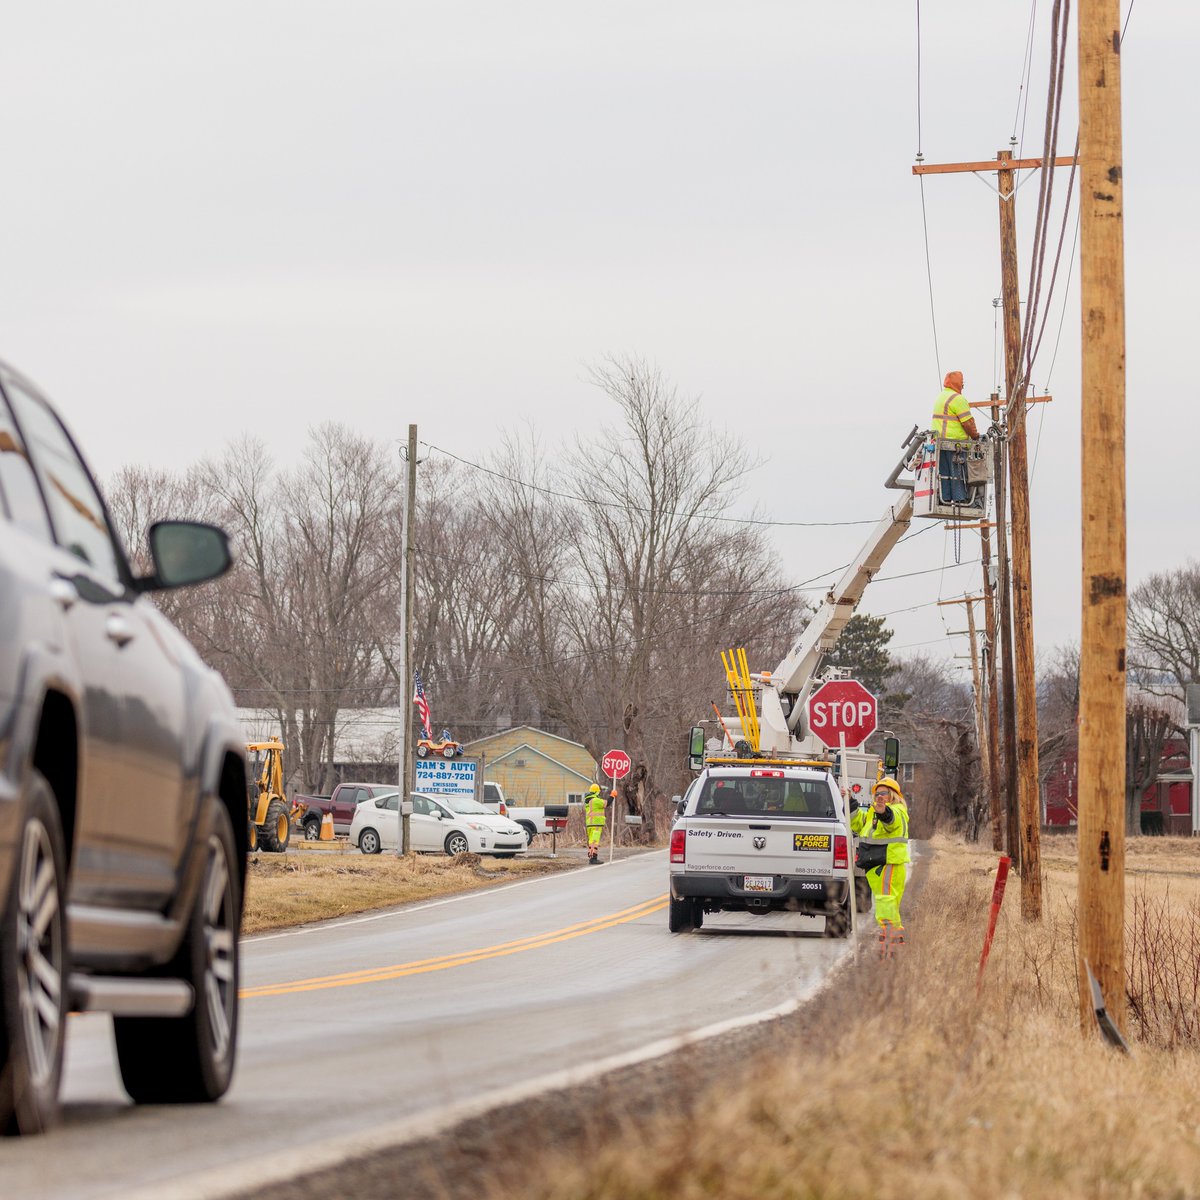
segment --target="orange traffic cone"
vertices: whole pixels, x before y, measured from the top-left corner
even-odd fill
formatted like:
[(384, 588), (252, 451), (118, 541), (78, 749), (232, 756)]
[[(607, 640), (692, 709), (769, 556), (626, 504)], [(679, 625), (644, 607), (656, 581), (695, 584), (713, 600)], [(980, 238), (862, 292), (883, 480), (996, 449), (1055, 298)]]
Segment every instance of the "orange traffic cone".
[(330, 841), (334, 839), (334, 826), (331, 812), (328, 811), (323, 814), (321, 824), (319, 841)]

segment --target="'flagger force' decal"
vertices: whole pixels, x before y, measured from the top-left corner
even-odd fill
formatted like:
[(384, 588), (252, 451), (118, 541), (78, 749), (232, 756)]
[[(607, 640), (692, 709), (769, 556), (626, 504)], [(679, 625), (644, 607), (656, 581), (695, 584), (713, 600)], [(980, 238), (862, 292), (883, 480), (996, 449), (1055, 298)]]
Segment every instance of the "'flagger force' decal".
[(793, 850), (798, 851), (823, 851), (830, 849), (830, 834), (804, 834), (798, 833), (793, 835)]

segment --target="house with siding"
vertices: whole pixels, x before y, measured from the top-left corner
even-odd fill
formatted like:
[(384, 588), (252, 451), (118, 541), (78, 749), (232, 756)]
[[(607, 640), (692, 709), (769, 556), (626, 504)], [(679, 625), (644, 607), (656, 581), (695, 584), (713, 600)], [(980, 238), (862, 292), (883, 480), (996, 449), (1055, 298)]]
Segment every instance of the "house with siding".
[(581, 744), (530, 726), (523, 725), (472, 741), (464, 746), (464, 754), (482, 759), (484, 779), (500, 784), (507, 798), (514, 804), (537, 806), (552, 804), (581, 803), (586, 789), (598, 779), (598, 764)]

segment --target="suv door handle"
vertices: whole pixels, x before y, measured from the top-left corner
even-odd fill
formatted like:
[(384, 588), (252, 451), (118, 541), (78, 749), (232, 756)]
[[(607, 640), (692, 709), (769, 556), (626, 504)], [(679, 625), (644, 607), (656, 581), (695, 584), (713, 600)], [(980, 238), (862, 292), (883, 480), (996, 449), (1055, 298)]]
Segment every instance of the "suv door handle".
[(67, 579), (60, 576), (54, 576), (50, 581), (48, 588), (49, 595), (60, 607), (64, 612), (68, 611), (80, 597), (73, 583)]
[(125, 617), (116, 613), (108, 615), (105, 627), (106, 636), (119, 647), (123, 647), (133, 640), (134, 632), (130, 624)]

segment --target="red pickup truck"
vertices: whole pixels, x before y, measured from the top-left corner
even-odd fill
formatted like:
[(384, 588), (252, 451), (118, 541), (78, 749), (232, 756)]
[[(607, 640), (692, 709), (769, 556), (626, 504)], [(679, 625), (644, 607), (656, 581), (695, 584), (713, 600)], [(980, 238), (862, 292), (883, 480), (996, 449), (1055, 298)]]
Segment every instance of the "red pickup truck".
[(397, 791), (397, 786), (392, 784), (342, 783), (337, 786), (331, 796), (293, 795), (293, 807), (305, 806), (305, 810), (299, 819), (305, 840), (319, 840), (323, 814), (329, 811), (332, 815), (335, 834), (347, 835), (358, 803), (385, 793)]

